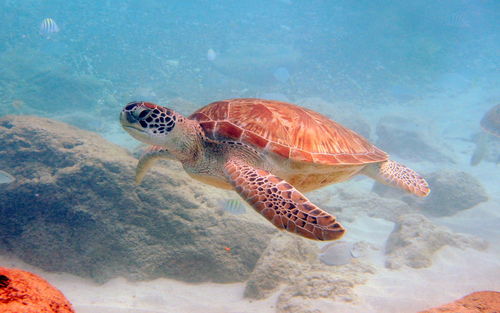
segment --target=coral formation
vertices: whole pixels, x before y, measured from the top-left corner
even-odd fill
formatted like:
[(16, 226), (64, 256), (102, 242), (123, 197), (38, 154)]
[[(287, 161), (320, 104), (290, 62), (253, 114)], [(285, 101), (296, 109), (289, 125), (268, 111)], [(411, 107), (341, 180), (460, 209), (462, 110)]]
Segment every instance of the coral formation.
[(500, 292), (494, 291), (478, 291), (480, 292), (475, 292), (468, 295), (451, 303), (427, 310), (418, 313), (496, 313), (500, 312)]
[(441, 170), (426, 175), (426, 179), (431, 187), (431, 193), (426, 199), (420, 199), (404, 194), (394, 189), (376, 182), (372, 190), (383, 197), (400, 199), (405, 202), (411, 207), (417, 209), (422, 209), (422, 212), (430, 216), (450, 216), (464, 210), (470, 209), (479, 204), (489, 199), (485, 189), (478, 179), (471, 175), (463, 171), (447, 170)]
[(247, 278), (275, 230), (258, 215), (247, 214), (239, 216), (220, 214), (216, 208), (217, 198), (225, 197), (227, 193), (196, 182), (184, 173), (175, 163), (167, 162), (154, 167), (139, 186), (134, 185), (134, 176), (137, 160), (128, 151), (105, 140), (96, 133), (80, 130), (66, 124), (43, 118), (24, 116), (6, 116), (0, 120), (0, 168), (8, 170), (17, 180), (0, 190), (1, 250), (14, 254), (24, 261), (50, 271), (63, 271), (102, 282), (117, 276), (123, 276), (131, 280), (168, 277), (186, 281), (204, 281), (227, 282), (243, 281)]
[(401, 268), (404, 265), (414, 268), (424, 268), (432, 265), (432, 255), (441, 248), (446, 245), (456, 247), (463, 249), (468, 248), (483, 250), (487, 247), (487, 242), (471, 235), (453, 233), (445, 227), (435, 225), (423, 215), (417, 214), (407, 214), (399, 217), (393, 231), (389, 237), (386, 244), (386, 267), (393, 269)]
[(281, 287), (284, 288), (279, 293), (277, 308), (277, 312), (306, 312), (310, 309), (314, 309), (314, 303), (308, 300), (321, 298), (348, 303), (355, 303), (359, 300), (354, 290), (355, 286), (363, 284), (376, 272), (373, 267), (358, 260), (352, 260), (349, 264), (338, 266), (327, 266), (318, 261), (319, 248), (312, 242), (297, 237), (284, 234), (278, 234), (271, 241), (259, 260), (247, 283), (244, 295), (248, 298), (257, 299), (267, 298)]
[(62, 293), (44, 279), (32, 273), (23, 270), (0, 267), (0, 312), (7, 313), (74, 313), (71, 303), (66, 299)]

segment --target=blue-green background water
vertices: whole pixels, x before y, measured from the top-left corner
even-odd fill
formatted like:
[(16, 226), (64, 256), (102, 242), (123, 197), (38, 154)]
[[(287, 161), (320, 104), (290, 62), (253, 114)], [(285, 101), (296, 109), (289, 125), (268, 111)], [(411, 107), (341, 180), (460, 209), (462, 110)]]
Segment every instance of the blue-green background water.
[[(320, 1), (316, 0), (236, 1), (162, 1), (158, 0), (126, 1), (27, 1), (0, 0), (0, 117), (9, 114), (28, 114), (54, 118), (100, 134), (114, 142), (133, 149), (137, 143), (120, 129), (118, 114), (123, 105), (134, 100), (149, 100), (187, 114), (214, 100), (238, 97), (261, 97), (285, 100), (307, 106), (354, 128), (363, 120), (369, 127), (355, 129), (375, 142), (380, 134), (377, 127), (389, 121), (386, 116), (398, 115), (398, 129), (424, 135), (420, 142), (431, 143), (435, 149), (425, 155), (410, 137), (405, 146), (381, 146), (392, 155), (422, 173), (445, 169), (464, 171), (473, 175), (483, 184), (490, 197), (486, 205), (464, 217), (439, 219), (436, 223), (479, 236), (495, 244), (500, 238), (497, 228), (500, 187), (500, 170), (495, 161), (499, 145), (491, 138), (492, 155), (475, 168), (468, 164), (480, 131), (479, 122), (485, 112), (500, 101), (500, 0), (390, 1)], [(48, 36), (39, 34), (40, 24), (48, 16), (61, 28), (59, 32)], [(500, 275), (498, 271), (478, 276), (491, 276)]]
[[(489, 87), (498, 81), (500, 57), (498, 53), (500, 5), (497, 1), (418, 1), (409, 3), (400, 1), (284, 1), (41, 1), (4, 1), (0, 11), (2, 21), (1, 44), (3, 69), (0, 79), (7, 90), (1, 95), (4, 101), (19, 99), (31, 103), (38, 99), (37, 108), (43, 110), (48, 97), (43, 89), (50, 79), (30, 81), (37, 71), (51, 71), (76, 78), (84, 75), (102, 81), (94, 97), (96, 102), (110, 92), (120, 104), (135, 95), (134, 90), (147, 88), (163, 100), (178, 97), (201, 104), (223, 97), (256, 96), (260, 93), (279, 92), (291, 98), (315, 95), (335, 100), (340, 99), (363, 105), (379, 106), (389, 102), (402, 102), (431, 93), (441, 93), (449, 89), (461, 89), (468, 84), (482, 84)], [(65, 92), (49, 94), (57, 111), (70, 98), (76, 105), (67, 104), (73, 109), (91, 106), (90, 90), (70, 96)], [(39, 25), (44, 17), (52, 17), (62, 30), (49, 39), (38, 34)], [(284, 83), (275, 80), (271, 73), (283, 65), (290, 73), (290, 80)], [(207, 60), (207, 49), (216, 50), (218, 60), (226, 64), (222, 68)], [(256, 66), (252, 68), (229, 68), (236, 60)], [(22, 82), (34, 83), (41, 93), (31, 90), (27, 95)]]

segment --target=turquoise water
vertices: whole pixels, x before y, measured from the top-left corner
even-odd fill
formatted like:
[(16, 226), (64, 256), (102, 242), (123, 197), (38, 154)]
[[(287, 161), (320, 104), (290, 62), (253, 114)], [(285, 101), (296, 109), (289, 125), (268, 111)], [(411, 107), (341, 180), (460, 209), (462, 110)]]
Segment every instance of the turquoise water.
[[(175, 109), (186, 116), (212, 101), (231, 98), (267, 98), (295, 103), (316, 111), (360, 133), (397, 160), (437, 182), (435, 197), (421, 202), (407, 196), (372, 193), (373, 180), (358, 178), (308, 194), (316, 204), (345, 221), (348, 243), (366, 242), (370, 255), (353, 260), (373, 267), (375, 273), (352, 289), (353, 302), (335, 296), (336, 291), (322, 297), (311, 293), (288, 303), (276, 289), (263, 299), (250, 301), (243, 290), (265, 264), (262, 255), (274, 235), (266, 221), (250, 209), (234, 215), (218, 205), (238, 195), (195, 184), (175, 162), (163, 163), (172, 184), (158, 187), (159, 194), (168, 187), (166, 199), (155, 200), (147, 214), (138, 208), (137, 221), (124, 225), (123, 235), (152, 212), (178, 210), (178, 219), (193, 221), (194, 240), (186, 240), (178, 229), (160, 237), (165, 226), (146, 227), (133, 235), (134, 248), (125, 245), (110, 251), (109, 270), (97, 270), (95, 264), (106, 264), (105, 259), (88, 257), (101, 248), (84, 247), (85, 239), (75, 240), (75, 234), (51, 233), (58, 245), (43, 257), (31, 251), (47, 244), (45, 233), (27, 236), (36, 228), (45, 229), (44, 219), (48, 216), (70, 226), (81, 221), (60, 210), (60, 205), (82, 213), (89, 210), (84, 199), (60, 204), (27, 196), (46, 193), (69, 194), (88, 188), (75, 183), (71, 188), (62, 182), (53, 190), (49, 177), (64, 167), (57, 159), (39, 170), (35, 152), (41, 147), (18, 145), (6, 134), (0, 161), (0, 169), (16, 179), (0, 182), (1, 218), (20, 226), (14, 231), (4, 223), (0, 251), (5, 264), (42, 273), (68, 296), (78, 312), (111, 312), (169, 312), (167, 293), (178, 295), (177, 312), (313, 312), (398, 312), (414, 312), (451, 301), (475, 290), (500, 290), (500, 284), (490, 277), (499, 277), (500, 169), (500, 144), (498, 138), (481, 130), (480, 120), (500, 99), (500, 2), (494, 0), (418, 1), (309, 1), (287, 0), (259, 1), (157, 1), (24, 1), (0, 0), (0, 117), (33, 115), (57, 120), (97, 134), (137, 156), (144, 149), (121, 128), (118, 117), (123, 106), (132, 101), (149, 101)], [(377, 212), (394, 200), (414, 213), (425, 215), (433, 225), (448, 227), (451, 232), (464, 233), (486, 243), (461, 247), (448, 244), (431, 254), (428, 266), (389, 268), (385, 244), (396, 221), (381, 213), (371, 213), (368, 207)], [(319, 250), (297, 261), (305, 272), (322, 272), (321, 265), (314, 263)], [(28, 208), (36, 202), (45, 208), (28, 219), (14, 212), (21, 207)], [(104, 285), (91, 287), (104, 296), (94, 301), (78, 293), (96, 281)], [(133, 285), (141, 284), (159, 293), (134, 298)], [(471, 155), (484, 148), (481, 163), (471, 167)], [(86, 183), (106, 188), (106, 179), (100, 176)], [(215, 230), (228, 233), (224, 240), (208, 239)], [(126, 219), (121, 215), (107, 214), (109, 225)], [(478, 276), (462, 280), (452, 274), (476, 272)], [(284, 279), (282, 288), (306, 288)], [(128, 191), (121, 186), (115, 196), (118, 203)], [(51, 18), (58, 28), (41, 25), (45, 18)], [(248, 223), (256, 224), (243, 236), (239, 231)], [(448, 181), (440, 176), (443, 170), (455, 173)], [(252, 246), (261, 231), (270, 236)], [(123, 294), (113, 298), (112, 288), (124, 289)], [(210, 213), (209, 224), (195, 222)], [(50, 254), (63, 260), (50, 266)], [(328, 273), (345, 270), (323, 265)], [(66, 252), (68, 260), (82, 257), (82, 262), (64, 262)], [(125, 263), (117, 261), (133, 249)], [(181, 212), (191, 205), (199, 211)], [(184, 299), (194, 293), (200, 300)], [(142, 188), (157, 188), (153, 181)], [(235, 257), (226, 259), (219, 257), (225, 253)], [(147, 202), (136, 188), (139, 200)], [(194, 284), (179, 287), (180, 281)], [(165, 246), (162, 241), (177, 243)], [(109, 208), (99, 202), (106, 213)], [(29, 244), (17, 246), (19, 240)]]

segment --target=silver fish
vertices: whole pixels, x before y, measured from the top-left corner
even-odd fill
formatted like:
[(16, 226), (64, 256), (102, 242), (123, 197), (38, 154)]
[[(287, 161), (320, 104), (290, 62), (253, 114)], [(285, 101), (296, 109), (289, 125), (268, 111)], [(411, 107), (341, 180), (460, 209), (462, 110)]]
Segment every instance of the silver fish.
[(16, 179), (13, 176), (4, 171), (0, 170), (0, 184), (7, 184), (11, 183)]
[(206, 56), (208, 61), (214, 61), (216, 59), (217, 55), (217, 54), (211, 47), (209, 50), (208, 48), (207, 54)]
[(40, 32), (39, 30), (40, 35), (48, 37), (49, 36), (52, 34), (59, 32), (60, 30), (58, 26), (55, 21), (51, 18), (45, 18), (42, 22), (40, 26)]
[(341, 240), (330, 243), (322, 247), (319, 256), (319, 260), (323, 263), (327, 265), (333, 266), (337, 266), (344, 265), (350, 263), (353, 258), (357, 258), (364, 255), (361, 245), (360, 247), (357, 243), (346, 242)]

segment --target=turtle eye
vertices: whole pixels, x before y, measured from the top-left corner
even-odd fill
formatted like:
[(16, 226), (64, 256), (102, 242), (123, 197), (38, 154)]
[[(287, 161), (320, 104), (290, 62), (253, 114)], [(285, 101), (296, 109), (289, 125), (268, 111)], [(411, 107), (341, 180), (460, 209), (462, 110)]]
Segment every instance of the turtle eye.
[[(130, 105), (121, 112), (123, 113), (129, 123), (136, 123), (145, 119), (151, 111), (152, 110), (146, 109), (141, 108), (137, 106), (134, 106)], [(131, 110), (126, 109), (131, 106), (133, 106)]]
[(134, 109), (138, 104), (137, 102), (132, 102), (128, 104), (125, 108), (125, 110), (130, 111)]

